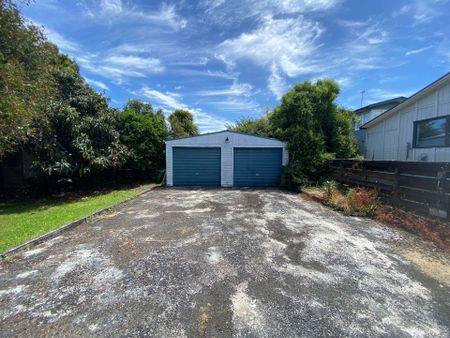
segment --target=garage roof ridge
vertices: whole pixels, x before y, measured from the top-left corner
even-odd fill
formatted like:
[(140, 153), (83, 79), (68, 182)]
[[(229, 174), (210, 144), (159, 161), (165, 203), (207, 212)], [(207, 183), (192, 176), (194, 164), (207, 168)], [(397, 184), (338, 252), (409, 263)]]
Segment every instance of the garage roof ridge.
[(173, 141), (183, 139), (191, 138), (209, 135), (215, 134), (228, 132), (231, 133), (244, 135), (261, 138), (273, 140), (283, 142), (280, 140), (275, 138), (246, 133), (233, 131), (227, 130), (222, 130), (220, 131), (212, 132), (196, 135), (192, 136), (188, 136), (175, 138), (165, 140), (165, 143), (171, 141)]

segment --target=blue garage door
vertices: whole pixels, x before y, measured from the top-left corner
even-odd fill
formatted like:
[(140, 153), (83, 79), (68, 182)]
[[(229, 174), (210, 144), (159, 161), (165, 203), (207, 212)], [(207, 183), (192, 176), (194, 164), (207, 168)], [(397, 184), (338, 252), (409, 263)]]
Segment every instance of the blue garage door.
[(282, 148), (234, 148), (234, 186), (279, 186), (280, 184), (282, 161)]
[(221, 176), (221, 149), (213, 147), (208, 148), (192, 147), (173, 147), (173, 182), (174, 186), (220, 186)]

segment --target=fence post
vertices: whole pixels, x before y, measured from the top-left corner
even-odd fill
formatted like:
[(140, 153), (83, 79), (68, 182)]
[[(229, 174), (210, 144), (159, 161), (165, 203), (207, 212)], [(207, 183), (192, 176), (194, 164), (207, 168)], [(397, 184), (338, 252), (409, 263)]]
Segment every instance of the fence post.
[(400, 199), (400, 195), (399, 186), (400, 188), (399, 179), (400, 177), (399, 172), (399, 168), (397, 167), (395, 167), (394, 172), (393, 192), (394, 201), (398, 203)]
[(450, 221), (450, 182), (447, 181), (447, 174), (450, 173), (450, 163), (446, 163), (446, 164), (443, 171), (443, 180), (442, 189), (444, 196), (445, 210), (447, 215), (447, 219), (449, 219)]
[(449, 214), (448, 212), (449, 208), (446, 194), (445, 193), (445, 189), (447, 170), (448, 164), (445, 165), (445, 166), (441, 168), (442, 169), (437, 172), (437, 189), (436, 189), (438, 194), (437, 197), (437, 205), (436, 205), (438, 212), (441, 211), (445, 211), (447, 214), (447, 218), (449, 218)]

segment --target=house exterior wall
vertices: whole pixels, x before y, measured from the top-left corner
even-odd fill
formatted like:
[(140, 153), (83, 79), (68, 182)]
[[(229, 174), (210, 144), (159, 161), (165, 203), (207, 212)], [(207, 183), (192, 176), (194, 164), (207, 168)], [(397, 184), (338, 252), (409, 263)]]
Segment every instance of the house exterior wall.
[(370, 160), (408, 160), (437, 162), (442, 161), (450, 161), (450, 147), (413, 148), (414, 122), (430, 118), (450, 115), (450, 83), (447, 83), (437, 88), (425, 96), (412, 102), (393, 115), (368, 128), (366, 132), (366, 152), (365, 157)]
[(354, 134), (358, 147), (358, 151), (360, 155), (365, 156), (367, 152), (366, 146), (365, 142), (366, 142), (366, 129), (360, 129), (361, 126), (368, 122), (377, 117), (386, 111), (398, 105), (398, 101), (394, 103), (390, 103), (378, 106), (372, 109), (368, 109), (362, 112), (357, 114), (358, 120), (355, 124), (355, 130)]
[(359, 130), (360, 127), (366, 123), (377, 117), (386, 111), (392, 108), (398, 104), (399, 103), (390, 103), (392, 104), (387, 104), (382, 106), (376, 107), (378, 108), (369, 109), (361, 113), (357, 114), (358, 120), (356, 124), (355, 125), (355, 130)]
[[(173, 147), (221, 147), (221, 186), (225, 187), (229, 187), (233, 186), (233, 161), (234, 155), (233, 148), (238, 147), (279, 147), (283, 149), (283, 154), (282, 165), (285, 166), (288, 164), (289, 160), (287, 148), (285, 143), (278, 140), (231, 132), (221, 132), (202, 135), (197, 136), (166, 141), (166, 181), (168, 186), (173, 186)], [(228, 136), (229, 142), (225, 141)]]

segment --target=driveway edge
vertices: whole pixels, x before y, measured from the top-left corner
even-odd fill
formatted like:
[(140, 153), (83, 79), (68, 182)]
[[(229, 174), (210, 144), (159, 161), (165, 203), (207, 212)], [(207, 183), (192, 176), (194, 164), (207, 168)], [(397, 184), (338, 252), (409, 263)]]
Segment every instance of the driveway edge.
[(89, 219), (100, 215), (130, 201), (140, 196), (161, 186), (162, 185), (153, 185), (148, 188), (134, 196), (113, 205), (105, 207), (79, 219), (61, 226), (61, 227), (55, 229), (41, 235), (35, 238), (21, 244), (17, 246), (0, 253), (0, 259), (4, 259), (19, 252), (23, 250), (44, 242), (59, 235), (64, 232), (74, 228), (79, 225), (85, 222)]

